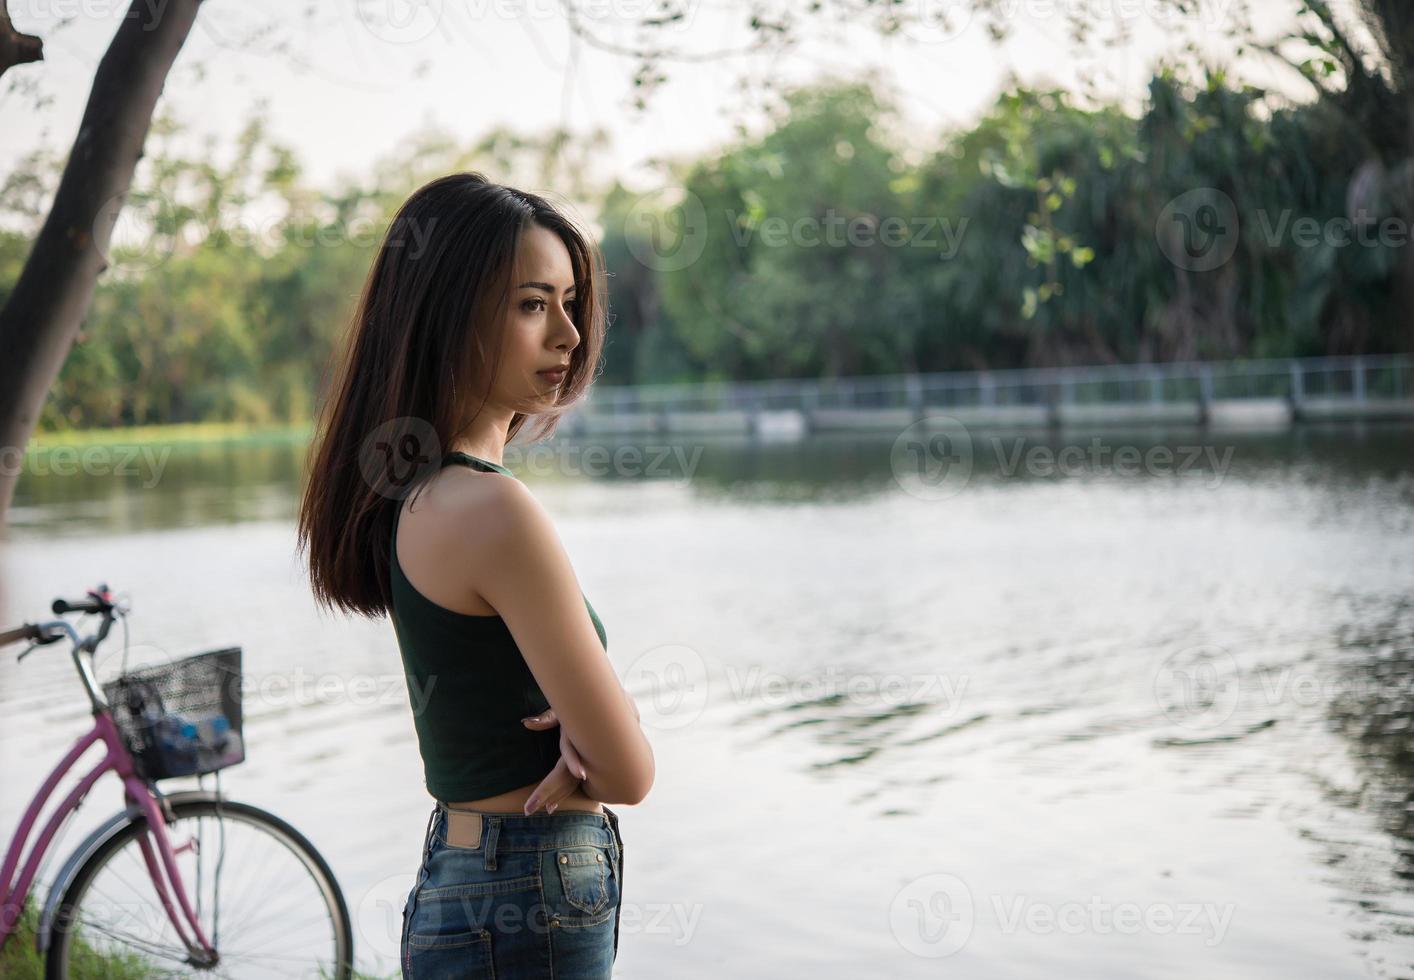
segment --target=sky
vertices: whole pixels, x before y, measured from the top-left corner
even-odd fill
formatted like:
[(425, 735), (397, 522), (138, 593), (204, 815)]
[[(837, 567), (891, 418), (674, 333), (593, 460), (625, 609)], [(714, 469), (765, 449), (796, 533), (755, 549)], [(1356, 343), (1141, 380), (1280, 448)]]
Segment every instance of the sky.
[[(580, 134), (602, 125), (613, 139), (602, 166), (630, 188), (646, 191), (662, 183), (655, 159), (696, 157), (733, 142), (738, 124), (758, 133), (766, 125), (759, 112), (733, 89), (737, 79), (771, 77), (783, 85), (876, 70), (902, 111), (898, 139), (924, 150), (945, 130), (967, 126), (993, 102), (1010, 70), (1026, 83), (1076, 87), (1086, 71), (1137, 114), (1142, 103), (1148, 67), (1182, 38), (1191, 38), (1220, 61), (1233, 62), (1231, 30), (1240, 0), (1202, 0), (1192, 15), (1163, 14), (1159, 0), (1000, 0), (1014, 35), (1000, 47), (988, 39), (985, 19), (962, 0), (902, 0), (908, 10), (952, 13), (946, 26), (928, 23), (886, 40), (861, 19), (802, 14), (799, 44), (770, 58), (709, 54), (744, 49), (751, 38), (741, 0), (676, 0), (688, 12), (681, 26), (653, 36), (695, 59), (662, 63), (669, 78), (641, 115), (630, 107), (635, 60), (576, 38), (566, 17), (566, 0), (207, 0), (169, 78), (161, 102), (194, 131), (226, 148), (257, 102), (268, 101), (272, 137), (293, 147), (316, 187), (362, 176), (419, 128), (438, 125), (469, 141), (500, 123), (529, 134), (563, 125)], [(0, 82), (0, 173), (41, 145), (66, 153), (77, 129), (98, 63), (128, 5), (118, 0), (9, 0), (15, 26), (45, 39), (45, 62), (11, 69)], [(631, 45), (634, 23), (664, 0), (574, 0), (587, 31), (604, 44)], [(1064, 13), (1079, 7), (1094, 11), (1105, 35), (1122, 23), (1131, 29), (1131, 40), (1114, 50), (1073, 46)], [(1249, 58), (1237, 64), (1241, 76), (1302, 101), (1311, 94), (1295, 72)], [(1251, 0), (1252, 18), (1269, 37), (1290, 21), (1296, 0)], [(47, 101), (38, 111), (29, 85)]]

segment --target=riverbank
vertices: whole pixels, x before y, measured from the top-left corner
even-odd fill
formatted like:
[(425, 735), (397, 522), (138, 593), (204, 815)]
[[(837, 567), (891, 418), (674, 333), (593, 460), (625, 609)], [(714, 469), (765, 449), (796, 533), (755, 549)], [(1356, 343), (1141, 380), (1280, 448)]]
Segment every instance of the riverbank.
[(169, 445), (219, 443), (243, 445), (256, 445), (308, 441), (313, 433), (312, 423), (308, 422), (296, 425), (274, 427), (227, 423), (198, 423), (74, 430), (33, 434), (25, 453), (44, 453), (59, 447)]

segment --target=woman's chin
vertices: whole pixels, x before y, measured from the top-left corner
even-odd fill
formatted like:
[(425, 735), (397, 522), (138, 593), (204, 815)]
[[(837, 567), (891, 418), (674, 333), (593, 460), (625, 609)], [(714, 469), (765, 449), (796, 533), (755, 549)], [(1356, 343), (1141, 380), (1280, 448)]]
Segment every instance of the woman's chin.
[(533, 414), (542, 413), (553, 408), (559, 403), (560, 393), (558, 389), (543, 390), (527, 395), (519, 401), (516, 410), (522, 414)]

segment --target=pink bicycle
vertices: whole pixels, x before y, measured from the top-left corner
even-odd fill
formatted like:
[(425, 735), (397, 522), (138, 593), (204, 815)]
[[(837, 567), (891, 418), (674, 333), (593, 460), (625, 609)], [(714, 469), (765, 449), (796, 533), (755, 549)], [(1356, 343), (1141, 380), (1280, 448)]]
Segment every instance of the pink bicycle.
[[(36, 943), (50, 980), (80, 976), (184, 976), (197, 973), (228, 977), (352, 977), (353, 931), (343, 894), (327, 863), (305, 837), (281, 819), (256, 807), (224, 798), (218, 789), (163, 793), (157, 780), (216, 772), (245, 758), (241, 740), (240, 647), (219, 650), (120, 674), (100, 687), (91, 661), (98, 646), (129, 609), (101, 585), (79, 601), (54, 600), (53, 614), (84, 613), (102, 617), (97, 629), (85, 637), (63, 618), (0, 632), (0, 645), (30, 640), (21, 656), (66, 637), (72, 642), (72, 657), (92, 706), (93, 728), (75, 742), (26, 808), (0, 869), (0, 948), (16, 930), (42, 859), (59, 828), (81, 805), (93, 783), (110, 770), (122, 780), (126, 806), (81, 842), (56, 874), (36, 925)], [(87, 749), (101, 741), (107, 752), (76, 785), (45, 824), (21, 869), (20, 855), (48, 797)]]

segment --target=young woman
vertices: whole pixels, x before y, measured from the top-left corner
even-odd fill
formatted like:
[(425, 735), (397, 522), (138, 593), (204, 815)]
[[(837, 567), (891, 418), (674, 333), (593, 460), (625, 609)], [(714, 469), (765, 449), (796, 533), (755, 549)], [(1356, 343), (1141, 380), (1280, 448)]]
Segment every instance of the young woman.
[(606, 331), (602, 257), (591, 239), (541, 197), (489, 182), (476, 172), (433, 179), (404, 202), (380, 246), (359, 301), (331, 394), (319, 421), (297, 527), (317, 600), (331, 608), (391, 620), (404, 664), (427, 789), (436, 801), (428, 820), (418, 878), (404, 906), (401, 944), (403, 977), (609, 978), (617, 951), (624, 866), (618, 816), (605, 803), (637, 804), (654, 783), (654, 760), (634, 706), (608, 660), (606, 634), (543, 507), (503, 461), (503, 447), (533, 418), (538, 437), (547, 435), (594, 378)]

